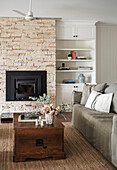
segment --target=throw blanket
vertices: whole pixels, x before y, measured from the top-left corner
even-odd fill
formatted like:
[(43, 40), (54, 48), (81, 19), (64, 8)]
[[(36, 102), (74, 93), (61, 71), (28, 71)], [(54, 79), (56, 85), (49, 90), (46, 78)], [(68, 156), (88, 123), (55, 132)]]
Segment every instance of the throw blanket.
[(117, 115), (114, 115), (113, 118), (113, 124), (112, 128), (111, 141), (111, 150), (112, 158), (112, 162), (115, 166), (116, 168), (117, 166)]

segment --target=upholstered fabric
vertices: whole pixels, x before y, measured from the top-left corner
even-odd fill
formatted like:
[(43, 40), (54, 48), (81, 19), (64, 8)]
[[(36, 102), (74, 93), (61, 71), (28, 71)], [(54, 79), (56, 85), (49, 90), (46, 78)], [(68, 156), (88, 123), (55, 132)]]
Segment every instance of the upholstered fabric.
[(113, 93), (103, 94), (99, 92), (93, 90), (89, 96), (87, 101), (85, 107), (99, 111), (104, 112), (105, 112), (109, 113), (110, 111), (111, 104), (112, 100)]
[(104, 155), (107, 159), (111, 161), (111, 139), (112, 125), (112, 121), (114, 114), (112, 113), (106, 113), (92, 110), (85, 107), (79, 104), (75, 104), (73, 108), (72, 117), (72, 123), (85, 137), (88, 141)]
[(112, 110), (111, 108), (112, 112), (116, 112), (117, 114), (117, 83), (114, 84), (109, 85), (107, 88), (106, 88), (104, 93), (107, 93), (105, 94), (109, 93), (113, 93), (112, 106)]
[(92, 85), (91, 87), (91, 91), (94, 90), (98, 92), (99, 92), (103, 93), (106, 87), (107, 87), (107, 83), (101, 83), (103, 84)]
[(96, 101), (95, 105), (94, 109), (95, 107), (95, 110), (108, 113), (110, 112), (110, 110), (112, 99), (113, 93), (109, 93), (107, 94), (102, 94), (98, 96)]
[(112, 162), (117, 168), (117, 117), (116, 113), (113, 117), (113, 124), (112, 128), (111, 141), (111, 148), (112, 158)]
[(89, 96), (91, 92), (91, 85), (85, 84), (84, 85), (82, 94), (81, 103), (79, 104), (85, 105)]
[(84, 84), (83, 91), (82, 95), (81, 102), (80, 104), (85, 105), (90, 94), (92, 90), (99, 91), (97, 92), (102, 92), (102, 94), (104, 90), (107, 85), (106, 83), (104, 83), (95, 85)]
[(80, 103), (82, 95), (82, 92), (74, 91), (72, 93), (72, 107), (75, 103), (76, 104)]
[(89, 96), (87, 101), (85, 105), (85, 107), (92, 109), (95, 109), (95, 105), (97, 97), (103, 93), (98, 92), (93, 90)]

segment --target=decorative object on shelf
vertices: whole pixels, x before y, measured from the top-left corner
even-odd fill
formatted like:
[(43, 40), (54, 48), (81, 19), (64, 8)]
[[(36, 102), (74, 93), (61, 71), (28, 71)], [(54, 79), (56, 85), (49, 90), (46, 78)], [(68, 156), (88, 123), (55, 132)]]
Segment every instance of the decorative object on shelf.
[(92, 70), (92, 67), (84, 66), (80, 66), (79, 65), (78, 70)]
[(78, 77), (78, 83), (85, 83), (85, 78), (84, 74), (80, 74)]
[(58, 70), (70, 70), (70, 67), (58, 67)]
[(75, 51), (71, 51), (72, 59), (75, 60), (76, 58), (76, 52)]
[(85, 60), (88, 59), (84, 56), (78, 56), (77, 59), (80, 60)]
[(71, 60), (72, 58), (72, 54), (68, 54), (68, 60)]
[(65, 67), (65, 63), (62, 63), (62, 67), (58, 67), (58, 70), (69, 70), (71, 68), (69, 67)]
[(62, 67), (65, 67), (65, 63), (62, 63)]
[(67, 83), (65, 84), (71, 83), (69, 84), (74, 83), (75, 83), (75, 80), (63, 80), (63, 83)]

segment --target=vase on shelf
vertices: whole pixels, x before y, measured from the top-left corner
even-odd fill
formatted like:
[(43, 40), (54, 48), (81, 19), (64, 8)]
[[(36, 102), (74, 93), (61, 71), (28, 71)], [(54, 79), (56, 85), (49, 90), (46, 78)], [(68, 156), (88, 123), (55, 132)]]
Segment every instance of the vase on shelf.
[(78, 83), (85, 83), (85, 78), (84, 74), (80, 74), (78, 77)]

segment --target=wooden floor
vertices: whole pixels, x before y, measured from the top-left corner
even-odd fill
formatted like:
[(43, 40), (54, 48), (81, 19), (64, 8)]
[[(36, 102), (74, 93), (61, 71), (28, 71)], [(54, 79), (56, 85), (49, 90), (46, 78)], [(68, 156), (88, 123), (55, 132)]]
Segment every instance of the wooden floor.
[(37, 160), (29, 160), (25, 162), (15, 163), (13, 163), (13, 126), (14, 125), (5, 123), (0, 125), (0, 170), (116, 170), (111, 163), (108, 162), (96, 149), (92, 147), (80, 133), (72, 126), (70, 122), (64, 122), (65, 127), (64, 140), (64, 148), (66, 156), (66, 159), (58, 160), (49, 159)]
[(58, 119), (62, 122), (71, 122), (72, 116), (72, 112), (63, 112), (65, 113), (60, 113), (57, 115)]

